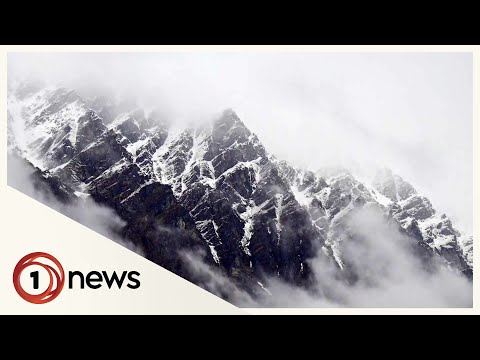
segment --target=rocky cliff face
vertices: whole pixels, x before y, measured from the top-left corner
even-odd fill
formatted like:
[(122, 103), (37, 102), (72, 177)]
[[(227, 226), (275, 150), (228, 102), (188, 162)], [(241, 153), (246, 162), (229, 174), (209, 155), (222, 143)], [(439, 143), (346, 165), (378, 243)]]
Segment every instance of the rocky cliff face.
[(355, 271), (342, 257), (342, 243), (355, 238), (355, 230), (347, 227), (345, 219), (357, 209), (367, 206), (379, 207), (386, 219), (395, 223), (416, 246), (418, 255), (424, 259), (439, 259), (453, 271), (463, 272), (467, 277), (472, 275), (472, 238), (461, 234), (445, 215), (438, 216), (427, 198), (418, 195), (414, 188), (399, 176), (387, 170), (380, 172), (371, 184), (362, 183), (346, 170), (312, 172), (298, 169), (270, 155), (255, 134), (251, 132), (232, 110), (226, 110), (211, 123), (179, 129), (154, 112), (147, 116), (130, 102), (115, 103), (104, 98), (82, 99), (71, 90), (22, 85), (10, 90), (8, 102), (9, 136), (9, 151), (30, 162), (38, 169), (37, 174), (52, 192), (65, 195), (63, 201), (82, 201), (86, 196), (113, 209), (127, 224), (118, 232), (120, 236), (142, 248), (148, 259), (202, 286), (202, 279), (185, 264), (181, 255), (184, 250), (196, 253), (207, 263), (253, 294), (262, 290), (263, 279), (275, 277), (294, 285), (308, 287), (312, 280), (309, 258), (322, 256), (334, 262), (350, 281), (355, 281)]

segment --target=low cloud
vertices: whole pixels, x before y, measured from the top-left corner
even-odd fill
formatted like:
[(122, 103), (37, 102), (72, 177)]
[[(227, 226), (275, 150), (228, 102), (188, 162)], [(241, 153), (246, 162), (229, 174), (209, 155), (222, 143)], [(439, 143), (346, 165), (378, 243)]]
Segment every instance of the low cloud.
[(248, 307), (255, 307), (258, 305), (258, 301), (249, 293), (238, 286), (225, 274), (218, 268), (208, 264), (202, 260), (203, 254), (195, 253), (188, 251), (183, 251), (179, 254), (190, 270), (196, 274), (196, 278), (195, 279), (202, 288), (239, 306)]
[(428, 266), (418, 253), (419, 249), (412, 239), (401, 233), (397, 226), (386, 220), (380, 210), (366, 206), (348, 217), (344, 225), (347, 233), (355, 233), (354, 239), (344, 239), (340, 245), (342, 259), (356, 276), (346, 277), (344, 272), (320, 251), (309, 263), (312, 268), (315, 284), (307, 290), (289, 284), (276, 278), (269, 278), (262, 284), (267, 290), (261, 292), (261, 286), (255, 296), (237, 286), (218, 269), (204, 263), (195, 254), (189, 254), (185, 258), (200, 277), (206, 277), (204, 288), (224, 298), (224, 293), (228, 293), (230, 301), (241, 307), (399, 307), (454, 307), (467, 308), (473, 306), (472, 283), (462, 275), (447, 269), (439, 258), (434, 257), (428, 261)]

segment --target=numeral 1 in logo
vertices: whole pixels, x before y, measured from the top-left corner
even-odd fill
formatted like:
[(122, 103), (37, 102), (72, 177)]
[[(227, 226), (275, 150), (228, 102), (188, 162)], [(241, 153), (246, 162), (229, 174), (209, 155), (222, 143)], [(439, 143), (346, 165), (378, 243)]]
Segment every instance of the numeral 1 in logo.
[(30, 277), (33, 278), (33, 288), (36, 290), (38, 290), (39, 286), (39, 273), (38, 271), (34, 271), (30, 273)]

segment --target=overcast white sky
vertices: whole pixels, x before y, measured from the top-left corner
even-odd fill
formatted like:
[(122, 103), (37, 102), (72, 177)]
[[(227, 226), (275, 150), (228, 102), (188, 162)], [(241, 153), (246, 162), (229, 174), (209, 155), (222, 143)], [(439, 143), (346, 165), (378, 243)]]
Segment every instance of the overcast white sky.
[(293, 163), (313, 169), (331, 165), (343, 165), (367, 170), (375, 166), (387, 166), (413, 184), (419, 192), (429, 197), (439, 211), (446, 212), (459, 227), (472, 232), (473, 181), (472, 104), (472, 55), (467, 53), (251, 53), (110, 53), (10, 54), (8, 58), (9, 76), (36, 74), (68, 86), (90, 83), (108, 86), (135, 94), (146, 107), (161, 105), (167, 107), (175, 117), (190, 119), (201, 118), (229, 107), (235, 110), (250, 129), (256, 133), (270, 152)]

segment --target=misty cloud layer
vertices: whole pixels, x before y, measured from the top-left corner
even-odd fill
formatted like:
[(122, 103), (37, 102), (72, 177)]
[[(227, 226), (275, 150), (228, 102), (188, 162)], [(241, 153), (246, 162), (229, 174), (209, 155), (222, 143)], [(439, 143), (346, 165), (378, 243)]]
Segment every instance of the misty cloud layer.
[(9, 80), (30, 75), (47, 79), (51, 82), (91, 93), (93, 89), (100, 90), (110, 89), (116, 94), (130, 95), (137, 98), (139, 104), (147, 109), (159, 107), (178, 121), (203, 119), (226, 108), (234, 108), (250, 129), (257, 134), (270, 151), (280, 158), (311, 169), (340, 164), (368, 174), (372, 168), (387, 166), (410, 181), (420, 192), (431, 199), (436, 209), (445, 213), (465, 231), (472, 233), (472, 160), (472, 55), (467, 53), (197, 53), (79, 53), (9, 54)]
[(418, 256), (418, 250), (408, 237), (401, 233), (393, 223), (388, 223), (378, 208), (367, 206), (350, 216), (346, 226), (355, 229), (356, 237), (341, 243), (342, 260), (360, 277), (353, 282), (346, 279), (334, 263), (320, 252), (310, 262), (316, 282), (315, 286), (308, 291), (288, 284), (275, 278), (270, 278), (263, 284), (268, 290), (255, 299), (237, 286), (217, 269), (204, 263), (193, 253), (184, 254), (189, 266), (204, 279), (204, 288), (218, 295), (230, 294), (229, 300), (241, 307), (415, 307), (452, 307), (467, 308), (473, 306), (472, 291), (472, 283), (463, 276), (447, 269), (434, 259), (428, 267)]

